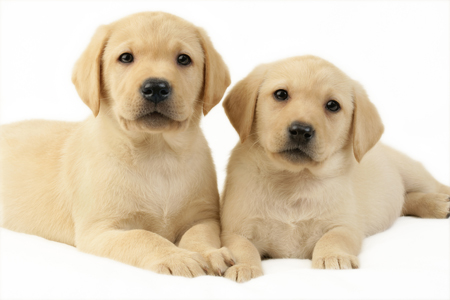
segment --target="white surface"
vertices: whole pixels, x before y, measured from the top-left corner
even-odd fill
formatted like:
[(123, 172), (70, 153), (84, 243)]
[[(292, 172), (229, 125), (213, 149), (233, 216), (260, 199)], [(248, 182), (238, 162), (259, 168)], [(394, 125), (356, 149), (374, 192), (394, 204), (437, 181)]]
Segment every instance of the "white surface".
[[(329, 60), (363, 84), (380, 112), (386, 128), (383, 141), (422, 162), (437, 179), (450, 185), (450, 58), (450, 1), (142, 1), (0, 1), (0, 123), (7, 123), (27, 119), (82, 120), (91, 113), (78, 97), (70, 80), (72, 67), (98, 26), (135, 12), (150, 10), (160, 10), (176, 14), (206, 29), (230, 68), (233, 85), (258, 64), (296, 55), (314, 54)], [(361, 270), (335, 272), (310, 270), (310, 262), (301, 260), (274, 260), (264, 262), (265, 276), (240, 286), (222, 278), (204, 277), (191, 280), (154, 274), (105, 259), (83, 254), (68, 246), (2, 229), (0, 239), (0, 296), (4, 298), (64, 299), (215, 298), (296, 298), (449, 299), (449, 220), (424, 220), (407, 218), (400, 221), (391, 229), (366, 240), (361, 257)], [(238, 139), (219, 104), (201, 123), (212, 150), (218, 173), (219, 187), (223, 185), (228, 156)]]
[(360, 270), (311, 270), (311, 260), (287, 259), (268, 260), (263, 262), (264, 275), (241, 285), (221, 277), (203, 276), (192, 279), (162, 275), (132, 267), (121, 263), (79, 252), (73, 247), (63, 244), (49, 241), (42, 238), (0, 229), (1, 244), (0, 271), (0, 298), (5, 299), (178, 299), (356, 299), (450, 299), (450, 235), (449, 220), (418, 219), (409, 217), (402, 217), (387, 231), (368, 238), (364, 242), (360, 260)]

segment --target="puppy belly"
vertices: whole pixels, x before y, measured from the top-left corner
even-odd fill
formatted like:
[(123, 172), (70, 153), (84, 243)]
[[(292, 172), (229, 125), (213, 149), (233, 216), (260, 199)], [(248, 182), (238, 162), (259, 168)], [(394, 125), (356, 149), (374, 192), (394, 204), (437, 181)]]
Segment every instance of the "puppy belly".
[(72, 123), (49, 121), (27, 121), (1, 126), (1, 144), (2, 152), (0, 156), (1, 172), (1, 186), (0, 197), (2, 202), (3, 226), (12, 230), (41, 236), (45, 238), (73, 245), (74, 241), (74, 229), (69, 207), (66, 202), (67, 197), (61, 187), (60, 176), (60, 169), (61, 149), (66, 137), (74, 127), (76, 123)]

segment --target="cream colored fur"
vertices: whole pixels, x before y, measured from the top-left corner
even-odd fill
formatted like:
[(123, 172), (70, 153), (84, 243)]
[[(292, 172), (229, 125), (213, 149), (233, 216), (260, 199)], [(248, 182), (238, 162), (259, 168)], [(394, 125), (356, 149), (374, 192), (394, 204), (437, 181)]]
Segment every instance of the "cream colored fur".
[[(227, 177), (221, 204), (222, 243), (231, 250), (237, 260), (235, 265), (226, 270), (225, 277), (241, 282), (262, 275), (261, 256), (277, 258), (310, 258), (314, 268), (337, 269), (357, 268), (359, 264), (357, 258), (363, 238), (389, 228), (396, 219), (403, 214), (435, 218), (445, 218), (449, 211), (450, 188), (439, 183), (419, 163), (396, 151), (378, 142), (383, 130), (380, 117), (360, 84), (351, 79), (329, 62), (313, 56), (291, 58), (258, 67), (245, 78), (236, 84), (224, 100), (224, 108), (232, 124), (239, 133), (241, 140), (232, 152), (227, 171)], [(288, 126), (295, 121), (311, 124), (315, 130), (315, 136), (308, 153), (310, 158), (294, 162), (287, 160), (280, 154), (288, 138)], [(340, 102), (341, 110), (333, 113), (324, 108), (329, 99)], [(274, 92), (282, 88), (290, 93), (289, 99), (284, 101), (274, 99)]]
[[(1, 126), (1, 193), (3, 217), (2, 226), (12, 230), (41, 236), (45, 238), (75, 246), (81, 251), (110, 258), (155, 272), (192, 277), (206, 274), (222, 274), (234, 260), (227, 248), (220, 248), (219, 201), (215, 171), (209, 147), (199, 127), (200, 118), (219, 102), (230, 81), (228, 69), (203, 30), (175, 16), (164, 13), (138, 13), (99, 28), (74, 68), (73, 81), (81, 98), (93, 110), (93, 115), (80, 123), (48, 121), (27, 121)], [(165, 78), (173, 88), (172, 98), (158, 106), (165, 118), (154, 121), (149, 114), (152, 104), (141, 96), (138, 89), (147, 78)], [(182, 53), (190, 55), (193, 63), (188, 66), (177, 65), (177, 56)], [(117, 60), (125, 51), (134, 54), (134, 61), (128, 65)]]

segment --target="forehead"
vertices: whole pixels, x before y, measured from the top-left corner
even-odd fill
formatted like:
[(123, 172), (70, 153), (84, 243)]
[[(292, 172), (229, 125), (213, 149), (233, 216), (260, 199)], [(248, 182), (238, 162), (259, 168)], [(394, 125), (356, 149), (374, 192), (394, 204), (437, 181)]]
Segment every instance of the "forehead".
[(167, 52), (179, 51), (196, 52), (202, 51), (196, 27), (184, 20), (174, 16), (160, 13), (145, 13), (128, 17), (111, 24), (112, 29), (108, 44), (108, 48), (128, 48), (136, 52), (143, 50), (147, 51), (152, 48), (153, 52), (163, 54)]
[(322, 96), (325, 94), (336, 94), (347, 95), (352, 92), (352, 88), (351, 79), (335, 66), (328, 62), (318, 58), (300, 57), (286, 60), (275, 63), (268, 69), (263, 87), (270, 89), (286, 89), (289, 94), (296, 94)]

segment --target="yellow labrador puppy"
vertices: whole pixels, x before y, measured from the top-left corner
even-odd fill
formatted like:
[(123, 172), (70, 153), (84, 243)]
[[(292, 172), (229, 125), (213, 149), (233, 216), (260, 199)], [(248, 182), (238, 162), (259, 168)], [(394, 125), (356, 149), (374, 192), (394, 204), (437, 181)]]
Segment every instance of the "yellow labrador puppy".
[(132, 15), (108, 25), (99, 27), (88, 46), (75, 65), (72, 79), (81, 98), (93, 112), (93, 116), (80, 123), (45, 121), (29, 121), (1, 126), (1, 192), (3, 211), (2, 226), (17, 231), (41, 236), (48, 239), (73, 245), (85, 252), (110, 258), (155, 272), (191, 277), (211, 273), (222, 274), (233, 261), (228, 249), (220, 248), (219, 200), (215, 171), (209, 147), (199, 127), (202, 112), (206, 115), (221, 99), (230, 81), (228, 70), (221, 57), (213, 47), (205, 31), (178, 17), (161, 12)]
[(227, 179), (221, 205), (222, 243), (231, 250), (237, 260), (235, 265), (226, 271), (225, 277), (241, 282), (262, 275), (261, 256), (277, 258), (311, 258), (313, 268), (338, 269), (358, 268), (358, 256), (363, 238), (386, 229), (402, 214), (444, 219), (449, 211), (450, 188), (439, 183), (417, 162), (378, 142), (383, 132), (383, 126), (376, 109), (359, 83), (351, 79), (329, 62), (313, 56), (296, 57), (259, 66), (244, 79), (236, 84), (224, 101), (224, 108), (232, 124), (239, 134), (241, 142), (234, 148), (229, 162)]

